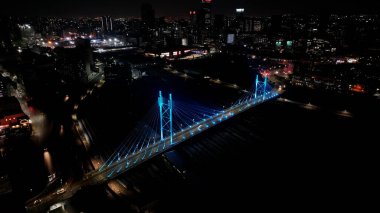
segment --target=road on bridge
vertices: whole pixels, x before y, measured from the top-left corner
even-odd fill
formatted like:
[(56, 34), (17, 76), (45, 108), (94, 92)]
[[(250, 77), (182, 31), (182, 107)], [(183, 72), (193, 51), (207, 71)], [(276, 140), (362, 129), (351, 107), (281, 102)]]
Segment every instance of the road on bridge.
[(115, 178), (119, 175), (164, 152), (206, 130), (253, 107), (278, 96), (277, 91), (271, 91), (266, 94), (265, 97), (260, 96), (255, 99), (245, 101), (231, 107), (217, 114), (192, 125), (181, 131), (173, 134), (173, 141), (171, 144), (170, 136), (162, 141), (157, 142), (126, 157), (120, 158), (97, 170), (92, 171), (86, 174), (82, 180), (73, 183), (55, 192), (45, 195), (42, 197), (26, 204), (26, 209), (31, 212), (38, 212), (48, 206), (69, 199), (78, 191), (83, 187), (88, 186), (101, 184)]

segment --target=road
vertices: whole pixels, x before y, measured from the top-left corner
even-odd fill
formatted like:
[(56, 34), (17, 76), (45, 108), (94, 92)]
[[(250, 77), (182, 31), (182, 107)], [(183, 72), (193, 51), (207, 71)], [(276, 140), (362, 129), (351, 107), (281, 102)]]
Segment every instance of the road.
[(272, 91), (267, 93), (265, 98), (261, 97), (258, 97), (254, 100), (252, 100), (235, 105), (207, 119), (189, 127), (173, 135), (173, 143), (171, 143), (169, 138), (151, 145), (133, 154), (118, 160), (101, 169), (92, 171), (86, 174), (82, 180), (75, 182), (70, 185), (64, 187), (59, 193), (55, 192), (48, 194), (46, 194), (42, 197), (29, 202), (26, 205), (26, 209), (31, 212), (37, 212), (55, 203), (63, 201), (70, 198), (83, 187), (88, 186), (101, 184), (106, 182), (150, 159), (168, 150), (194, 136), (232, 117), (264, 102), (270, 99), (277, 97), (279, 93)]
[[(212, 78), (208, 76), (204, 76), (203, 78), (207, 78), (208, 79), (210, 83), (217, 85), (223, 86), (227, 88), (240, 90), (243, 91), (237, 84), (230, 83), (221, 81), (220, 79), (212, 79)], [(176, 70), (169, 66), (167, 66), (163, 69), (166, 71), (173, 75), (174, 75), (181, 78), (187, 79), (191, 79), (195, 80), (195, 78), (188, 75), (188, 74), (180, 72)]]

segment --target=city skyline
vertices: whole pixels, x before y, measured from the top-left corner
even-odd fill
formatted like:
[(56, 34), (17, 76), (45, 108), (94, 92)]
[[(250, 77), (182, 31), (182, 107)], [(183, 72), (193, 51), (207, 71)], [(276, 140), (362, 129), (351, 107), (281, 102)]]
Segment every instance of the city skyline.
[(96, 0), (49, 2), (45, 0), (35, 2), (15, 2), (0, 15), (0, 212), (62, 212), (71, 213), (124, 212), (190, 213), (197, 212), (237, 212), (258, 211), (264, 208), (296, 209), (304, 205), (323, 208), (343, 208), (336, 198), (363, 206), (356, 202), (365, 195), (374, 166), (370, 152), (378, 131), (380, 116), (380, 14), (375, 14), (378, 3), (361, 2), (357, 5), (316, 1), (306, 3), (245, 0), (144, 1)]
[[(111, 0), (106, 2), (98, 0), (92, 1), (86, 0), (78, 2), (68, 0), (61, 4), (53, 4), (49, 1), (45, 0), (29, 1), (9, 2), (9, 6), (0, 8), (1, 15), (10, 15), (43, 16), (95, 16), (108, 15), (120, 17), (136, 16), (140, 16), (140, 6), (144, 3), (150, 3), (156, 11), (156, 16), (175, 16), (182, 17), (187, 16), (189, 10), (193, 10), (199, 8), (201, 0), (194, 0), (180, 1), (170, 0), (152, 1), (140, 0), (131, 2), (129, 1)], [(333, 2), (324, 0), (316, 2), (287, 2), (272, 0), (265, 1), (257, 0), (238, 0), (236, 1), (213, 1), (213, 6), (212, 10), (214, 14), (233, 14), (236, 8), (240, 7), (245, 8), (246, 13), (253, 16), (282, 14), (287, 13), (298, 13), (302, 14), (313, 13), (377, 13), (380, 7), (380, 3), (367, 0), (362, 1), (360, 5), (352, 4), (340, 1)]]

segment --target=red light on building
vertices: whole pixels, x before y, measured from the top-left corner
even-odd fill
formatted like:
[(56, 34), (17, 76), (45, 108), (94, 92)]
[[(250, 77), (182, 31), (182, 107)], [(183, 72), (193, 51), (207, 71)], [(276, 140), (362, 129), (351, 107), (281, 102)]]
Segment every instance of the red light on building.
[(202, 3), (212, 3), (212, 0), (202, 0)]
[(362, 85), (358, 84), (354, 85), (351, 89), (352, 91), (357, 92), (363, 93), (364, 91), (364, 87)]
[(268, 77), (269, 78), (271, 74), (271, 72), (267, 70), (261, 70), (260, 73), (262, 76), (263, 77)]
[(0, 125), (13, 125), (18, 123), (18, 120), (22, 118), (23, 117), (25, 117), (25, 114), (21, 113), (18, 114), (10, 115), (3, 117), (5, 118), (0, 119)]

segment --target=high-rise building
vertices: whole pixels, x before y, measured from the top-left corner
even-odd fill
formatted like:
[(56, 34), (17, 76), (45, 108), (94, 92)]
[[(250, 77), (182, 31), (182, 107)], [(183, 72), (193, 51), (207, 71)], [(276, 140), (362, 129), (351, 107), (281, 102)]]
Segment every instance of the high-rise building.
[(194, 10), (190, 11), (189, 12), (189, 20), (192, 25), (195, 25), (197, 20), (197, 12)]
[(210, 29), (212, 17), (211, 18), (211, 14), (212, 0), (202, 0), (201, 4), (201, 8), (199, 10), (197, 14), (197, 24), (202, 28), (206, 29)]
[(0, 54), (2, 53), (9, 54), (7, 53), (12, 52), (15, 50), (15, 45), (12, 43), (15, 41), (21, 40), (21, 34), (20, 30), (15, 21), (15, 20), (10, 17), (0, 17)]
[(109, 32), (113, 31), (113, 22), (111, 17), (109, 16), (102, 16), (101, 18), (102, 28), (103, 32)]
[(216, 14), (218, 15), (215, 15), (214, 20), (214, 27), (216, 31), (220, 31), (224, 29), (225, 25), (225, 16), (220, 14)]
[(245, 9), (243, 8), (236, 8), (235, 19), (236, 31), (237, 29), (239, 33), (247, 32), (251, 32), (253, 27), (252, 19), (245, 16)]
[(259, 32), (263, 30), (263, 25), (261, 21), (259, 20), (255, 20), (254, 23), (254, 27), (253, 27), (255, 32)]
[(55, 48), (55, 52), (57, 55), (57, 59), (55, 63), (57, 70), (64, 78), (84, 83), (88, 83), (92, 74), (95, 69), (95, 64), (93, 58), (93, 54), (90, 42), (90, 39), (83, 39), (79, 37), (79, 38), (75, 40), (75, 48)]
[(245, 18), (244, 21), (244, 32), (252, 32), (254, 27), (254, 26), (253, 22), (254, 23), (252, 18)]
[(147, 3), (143, 3), (141, 7), (141, 18), (142, 22), (146, 24), (149, 27), (154, 27), (155, 21), (155, 12), (151, 4)]
[(0, 79), (0, 98), (6, 96), (6, 93), (5, 88), (6, 90), (5, 86), (2, 81), (1, 76)]
[(234, 21), (236, 20), (232, 17), (228, 16), (225, 18), (225, 26), (228, 28), (232, 28), (234, 25)]

